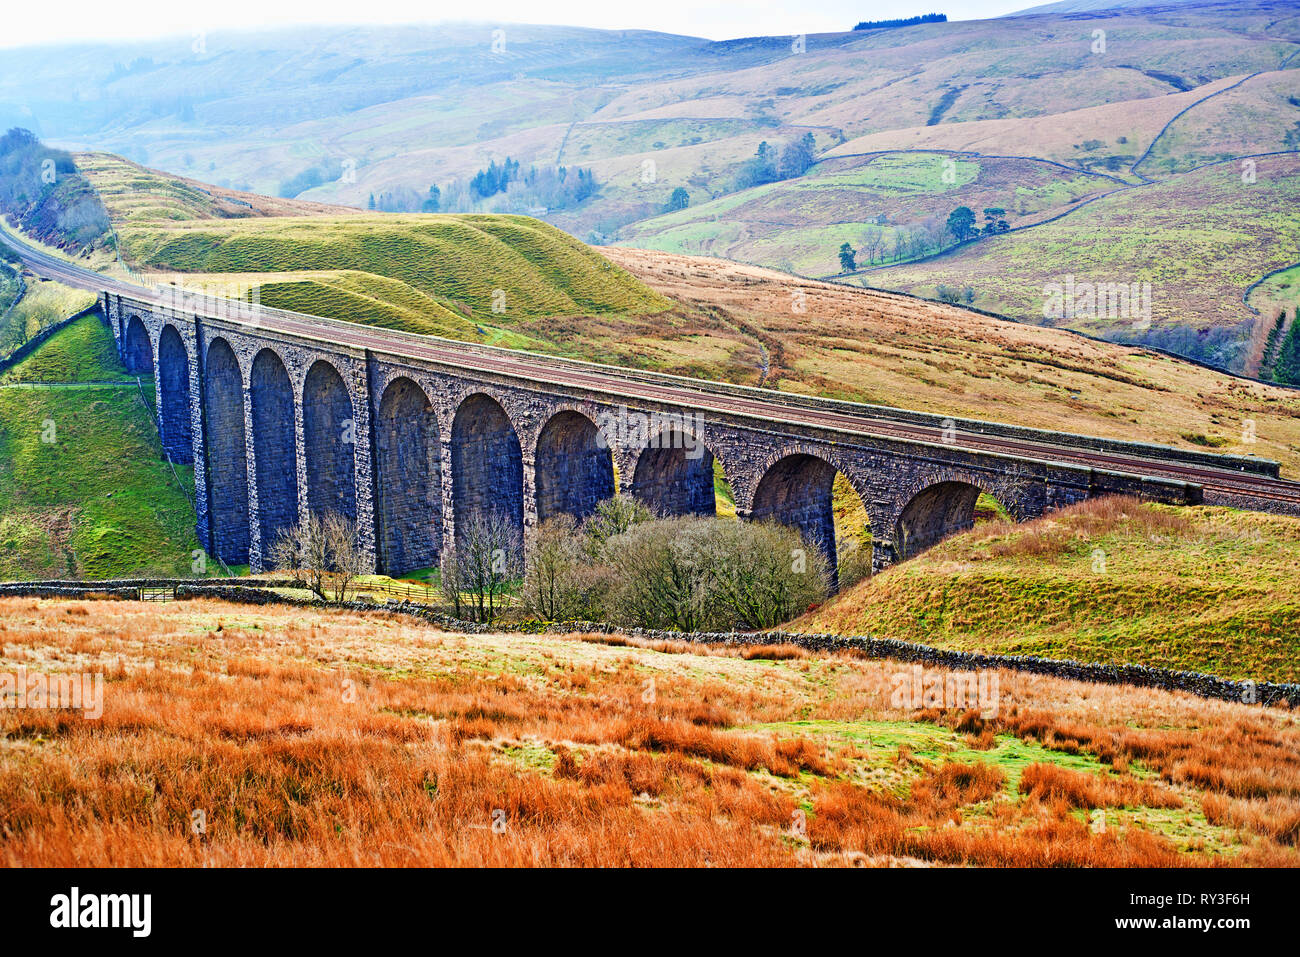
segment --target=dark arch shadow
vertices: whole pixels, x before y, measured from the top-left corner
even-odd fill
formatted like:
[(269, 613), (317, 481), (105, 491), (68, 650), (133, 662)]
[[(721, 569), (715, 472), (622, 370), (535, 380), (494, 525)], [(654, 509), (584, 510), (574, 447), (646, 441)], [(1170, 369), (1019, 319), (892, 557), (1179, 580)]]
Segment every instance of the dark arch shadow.
[(126, 327), (123, 354), (124, 364), (128, 373), (139, 375), (152, 375), (154, 371), (152, 347), (148, 333), (141, 319), (133, 314), (129, 319)]
[(591, 419), (576, 411), (566, 410), (556, 414), (549, 419), (539, 435), (535, 459), (537, 512), (539, 524), (564, 513), (579, 521), (593, 513), (598, 502), (614, 497), (615, 487), (612, 454), (607, 442), (602, 441), (599, 429)]
[(457, 410), (452, 426), (453, 514), (458, 545), (463, 542), (464, 530), (473, 519), (497, 514), (506, 517), (522, 541), (523, 523), (522, 455), (518, 437), (505, 411), (497, 401), (481, 392), (466, 398)]
[(756, 521), (772, 520), (798, 529), (806, 542), (821, 549), (833, 570), (837, 563), (833, 500), (833, 491), (836, 469), (826, 461), (805, 453), (798, 453), (781, 458), (769, 468), (760, 480), (754, 498), (750, 518)]
[(172, 325), (165, 325), (160, 335), (158, 353), (158, 368), (160, 399), (160, 421), (162, 440), (166, 456), (171, 462), (179, 464), (193, 464), (193, 449), (188, 351), (180, 335)]
[(942, 481), (926, 487), (914, 495), (901, 512), (894, 531), (895, 546), (900, 560), (913, 557), (948, 537), (971, 528), (975, 523), (977, 502), (984, 490), (973, 484), (962, 481)]
[(664, 517), (687, 516), (714, 516), (717, 512), (713, 453), (691, 434), (677, 429), (667, 429), (657, 435), (654, 442), (640, 453), (634, 472), (630, 493), (657, 515)]
[(403, 377), (392, 381), (383, 393), (375, 426), (375, 438), (379, 464), (380, 569), (389, 575), (438, 565), (441, 548), (443, 508), (441, 486), (441, 448), (436, 415), (425, 392), (411, 379)]
[(210, 525), (213, 550), (220, 559), (228, 564), (242, 565), (249, 561), (249, 532), (245, 429), (242, 380), (237, 359), (230, 345), (224, 339), (215, 339), (208, 347), (205, 366), (208, 446), (207, 461), (208, 490), (211, 504)]
[(356, 426), (352, 401), (341, 375), (328, 361), (318, 360), (309, 369), (303, 388), (303, 413), (307, 476), (308, 507), (312, 514), (322, 517), (334, 513), (350, 520), (356, 520), (356, 479), (355, 474)]
[(255, 472), (258, 497), (258, 519), (263, 563), (270, 568), (271, 549), (281, 532), (296, 526), (299, 520), (294, 390), (284, 363), (272, 349), (262, 349), (256, 356), (252, 367), (250, 392), (255, 456)]

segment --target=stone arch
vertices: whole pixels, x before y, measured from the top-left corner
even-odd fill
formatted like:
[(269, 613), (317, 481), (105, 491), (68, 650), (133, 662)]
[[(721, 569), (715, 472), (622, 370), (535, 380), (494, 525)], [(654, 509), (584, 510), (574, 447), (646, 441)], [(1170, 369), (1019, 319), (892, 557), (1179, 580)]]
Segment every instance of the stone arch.
[(855, 554), (861, 568), (855, 571), (854, 580), (867, 574), (874, 560), (874, 537), (877, 532), (863, 489), (849, 471), (838, 469), (832, 458), (816, 448), (795, 446), (769, 459), (753, 495), (749, 518), (759, 521), (772, 520), (797, 528), (806, 541), (819, 547), (826, 557), (832, 573), (832, 588), (839, 588), (841, 558), (850, 558), (848, 551), (842, 555), (837, 535), (839, 531), (835, 505), (836, 482), (843, 482), (845, 493), (857, 497), (856, 507), (849, 509), (864, 526), (863, 531), (873, 538), (866, 546), (871, 550), (859, 556)]
[(545, 423), (538, 436), (535, 455), (535, 489), (538, 524), (564, 513), (580, 520), (593, 513), (598, 502), (613, 497), (616, 491), (611, 447), (597, 426), (588, 416), (575, 410), (563, 410), (555, 414)]
[(750, 517), (754, 521), (772, 520), (798, 529), (805, 541), (820, 548), (826, 556), (831, 568), (835, 568), (837, 559), (834, 530), (833, 489), (836, 468), (824, 459), (805, 452), (796, 452), (782, 457), (768, 467), (760, 479), (754, 494)]
[(380, 570), (392, 574), (433, 566), (438, 563), (442, 544), (441, 444), (437, 417), (426, 392), (411, 378), (398, 377), (388, 384), (382, 395), (374, 432), (379, 465), (378, 502)]
[[(997, 493), (988, 487), (989, 483), (961, 472), (936, 478), (913, 489), (894, 524), (894, 545), (899, 560), (911, 558), (950, 536), (969, 529), (974, 525), (976, 502), (985, 491), (997, 499)], [(1013, 516), (1018, 518), (1015, 502), (1003, 504)]]
[(128, 373), (139, 375), (152, 375), (154, 370), (153, 361), (153, 350), (149, 334), (139, 316), (131, 314), (126, 326), (123, 347), (123, 362)]
[(169, 460), (178, 464), (193, 464), (193, 450), (189, 364), (188, 351), (180, 334), (174, 326), (165, 324), (159, 338), (158, 355), (159, 419), (164, 450)]
[(284, 362), (274, 350), (264, 347), (255, 357), (251, 371), (250, 395), (258, 508), (258, 520), (263, 563), (269, 566), (270, 552), (281, 531), (294, 527), (299, 522), (296, 427), (294, 389)]
[(224, 563), (242, 565), (249, 561), (249, 521), (243, 383), (239, 365), (234, 351), (226, 340), (219, 338), (209, 343), (205, 365), (205, 383), (208, 450), (207, 456), (208, 488), (211, 506), (211, 535), (214, 552)]
[(522, 451), (517, 433), (503, 407), (496, 399), (480, 392), (470, 394), (460, 404), (452, 421), (451, 439), (453, 519), (458, 543), (462, 539), (463, 531), (474, 518), (498, 514), (504, 516), (516, 529), (522, 541), (523, 529), (523, 488)]
[(311, 366), (304, 380), (302, 403), (306, 460), (308, 509), (320, 517), (334, 513), (353, 521), (357, 517), (355, 464), (357, 440), (353, 404), (342, 376), (332, 364), (322, 359)]
[(691, 430), (669, 425), (659, 430), (638, 454), (633, 467), (629, 492), (658, 515), (666, 517), (693, 515), (712, 516), (717, 513), (714, 470), (715, 456)]

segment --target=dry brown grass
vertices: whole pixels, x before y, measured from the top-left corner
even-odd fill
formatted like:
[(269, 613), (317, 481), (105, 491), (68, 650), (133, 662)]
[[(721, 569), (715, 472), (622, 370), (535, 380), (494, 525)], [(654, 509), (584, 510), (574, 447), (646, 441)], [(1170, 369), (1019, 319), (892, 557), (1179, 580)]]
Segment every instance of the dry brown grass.
[[(1300, 396), (1280, 388), (1241, 380), (1137, 348), (1087, 340), (1064, 331), (996, 319), (951, 306), (837, 284), (799, 279), (768, 269), (695, 256), (618, 247), (602, 247), (600, 252), (659, 292), (704, 311), (715, 323), (679, 336), (677, 328), (657, 330), (650, 324), (582, 330), (602, 358), (639, 364), (643, 361), (745, 384), (1064, 431), (1197, 448), (1186, 435), (1212, 436), (1224, 442), (1216, 451), (1279, 459), (1286, 475), (1300, 470)], [(1246, 443), (1243, 422), (1254, 422), (1257, 441)], [(805, 308), (792, 310), (796, 296)]]
[[(1000, 865), (1151, 865), (1229, 862), (1295, 864), (1300, 783), (1300, 732), (1292, 715), (1169, 695), (1002, 673), (1002, 716), (986, 720), (969, 711), (900, 713), (887, 707), (891, 663), (767, 651), (752, 660), (742, 650), (681, 645), (659, 651), (606, 637), (462, 636), (441, 633), (402, 616), (232, 606), (206, 601), (164, 604), (0, 600), (0, 669), (105, 672), (105, 714), (96, 722), (67, 711), (0, 710), (0, 863), (7, 865), (778, 865), (922, 862)], [(1143, 821), (1144, 813), (1201, 814), (1219, 842), (1210, 854)], [(997, 760), (1012, 735), (1048, 746), (1015, 786)], [(1078, 808), (1123, 807), (1129, 823), (1093, 834)], [(920, 733), (940, 754), (926, 758), (887, 737)], [(1055, 768), (1052, 756), (1093, 755), (1093, 770)]]

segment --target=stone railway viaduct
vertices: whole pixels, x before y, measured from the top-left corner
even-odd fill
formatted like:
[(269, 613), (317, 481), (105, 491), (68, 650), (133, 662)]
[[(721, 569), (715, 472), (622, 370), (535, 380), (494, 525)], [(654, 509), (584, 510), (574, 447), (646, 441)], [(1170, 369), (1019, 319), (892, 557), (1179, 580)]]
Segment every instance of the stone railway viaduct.
[[(661, 515), (714, 513), (714, 461), (720, 462), (733, 491), (739, 517), (792, 524), (835, 560), (831, 487), (839, 471), (863, 501), (874, 539), (873, 566), (877, 571), (971, 525), (976, 498), (987, 491), (1021, 521), (1101, 493), (1121, 492), (1169, 502), (1199, 502), (1199, 486), (1037, 458), (1019, 457), (725, 411), (692, 409), (675, 402), (638, 397), (638, 374), (610, 368), (607, 385), (596, 388), (402, 355), (399, 336), (380, 330), (384, 349), (330, 343), (328, 319), (315, 337), (251, 320), (160, 304), (161, 300), (104, 292), (100, 302), (129, 372), (154, 375), (161, 442), (170, 461), (194, 465), (198, 534), (204, 547), (227, 563), (264, 571), (274, 537), (306, 513), (337, 512), (356, 520), (367, 564), (391, 575), (436, 565), (471, 517), (494, 512), (507, 517), (521, 535), (560, 512), (581, 518), (615, 491), (642, 499)], [(465, 356), (505, 352), (465, 344)], [(639, 415), (658, 423), (647, 435), (637, 427)]]

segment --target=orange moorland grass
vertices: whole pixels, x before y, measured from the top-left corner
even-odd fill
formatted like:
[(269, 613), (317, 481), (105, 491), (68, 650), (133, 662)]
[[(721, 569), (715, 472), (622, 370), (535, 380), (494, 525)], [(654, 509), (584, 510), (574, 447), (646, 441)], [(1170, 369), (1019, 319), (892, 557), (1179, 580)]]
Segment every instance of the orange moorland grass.
[[(672, 643), (671, 654), (604, 636), (455, 635), (397, 614), (238, 606), (207, 600), (159, 604), (4, 599), (0, 601), (0, 671), (98, 672), (106, 675), (103, 718), (91, 721), (72, 711), (0, 709), (0, 865), (829, 865), (918, 863), (1008, 865), (1297, 864), (1295, 821), (1300, 817), (1300, 731), (1294, 714), (1133, 688), (1098, 686), (1002, 671), (996, 716), (956, 710), (902, 711), (889, 707), (888, 687), (901, 665), (845, 655), (747, 658), (741, 649)], [(1095, 834), (1081, 808), (1117, 808), (1122, 820)]]

